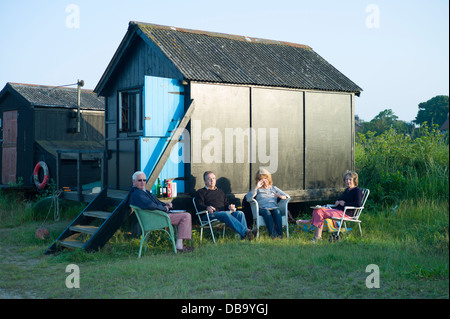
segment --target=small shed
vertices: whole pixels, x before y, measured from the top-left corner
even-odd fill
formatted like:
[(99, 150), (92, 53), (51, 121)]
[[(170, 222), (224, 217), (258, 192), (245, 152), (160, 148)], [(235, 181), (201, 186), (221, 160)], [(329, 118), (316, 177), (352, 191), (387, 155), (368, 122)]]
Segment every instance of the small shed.
[[(177, 127), (183, 129), (183, 133), (159, 175), (163, 179), (174, 179), (177, 184), (178, 192), (191, 193), (204, 186), (202, 174), (207, 170), (215, 171), (221, 188), (240, 198), (254, 185), (254, 175), (261, 166), (273, 173), (274, 184), (289, 193), (295, 202), (329, 198), (342, 190), (342, 172), (354, 168), (355, 110), (355, 98), (363, 90), (326, 61), (309, 46), (285, 42), (135, 22), (130, 22), (126, 34), (94, 91), (105, 98), (105, 118), (106, 182), (111, 189), (129, 190), (133, 171), (142, 170), (150, 177)], [(152, 188), (155, 176), (147, 188)]]
[[(48, 167), (50, 179), (56, 180), (56, 169), (57, 151), (62, 150), (104, 150), (104, 97), (99, 97), (91, 90), (81, 90), (80, 121), (80, 132), (78, 132), (77, 117), (77, 89), (73, 88), (13, 83), (7, 83), (0, 93), (0, 125), (1, 129), (0, 138), (2, 155), (0, 159), (1, 173), (1, 184), (17, 184), (24, 187), (33, 187), (33, 174), (35, 167), (39, 161), (44, 161)], [(60, 181), (62, 186), (72, 187), (77, 185), (77, 155), (72, 153), (63, 153), (61, 157)], [(83, 155), (82, 172), (83, 183), (91, 183), (101, 180), (101, 168), (100, 161), (103, 153)]]

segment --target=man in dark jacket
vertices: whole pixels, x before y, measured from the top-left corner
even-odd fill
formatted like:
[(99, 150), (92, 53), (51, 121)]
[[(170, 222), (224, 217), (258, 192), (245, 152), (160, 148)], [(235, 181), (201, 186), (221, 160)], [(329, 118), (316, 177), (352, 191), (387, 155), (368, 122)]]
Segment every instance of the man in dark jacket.
[(168, 213), (170, 220), (173, 225), (178, 227), (176, 246), (177, 250), (181, 252), (189, 252), (194, 251), (192, 247), (183, 246), (183, 240), (187, 239), (190, 240), (192, 236), (192, 222), (190, 213), (185, 212), (171, 213), (169, 212), (172, 207), (172, 203), (164, 203), (158, 200), (155, 196), (145, 189), (146, 181), (146, 177), (145, 173), (141, 171), (136, 171), (132, 177), (133, 185), (129, 195), (129, 204), (139, 207), (146, 210), (159, 210)]

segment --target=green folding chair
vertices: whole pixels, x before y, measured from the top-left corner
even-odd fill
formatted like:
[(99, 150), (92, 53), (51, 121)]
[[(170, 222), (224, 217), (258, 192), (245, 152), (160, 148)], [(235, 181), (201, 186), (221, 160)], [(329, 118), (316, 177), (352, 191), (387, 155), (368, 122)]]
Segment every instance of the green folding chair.
[[(149, 235), (152, 231), (159, 230), (164, 230), (168, 235), (173, 244), (174, 252), (177, 253), (175, 242), (174, 230), (169, 217), (166, 213), (156, 210), (145, 210), (133, 205), (130, 205), (136, 216), (142, 231), (140, 247), (139, 252), (139, 259), (141, 256), (143, 246), (145, 246), (145, 250), (147, 250), (147, 245), (146, 245)], [(168, 232), (166, 229), (167, 227), (169, 230)]]

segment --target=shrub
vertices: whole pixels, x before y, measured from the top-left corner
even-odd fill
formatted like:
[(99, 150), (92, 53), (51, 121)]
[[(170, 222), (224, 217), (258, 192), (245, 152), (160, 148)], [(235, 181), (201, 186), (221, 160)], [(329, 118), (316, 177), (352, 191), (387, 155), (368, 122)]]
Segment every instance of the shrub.
[(357, 170), (360, 176), (360, 184), (371, 189), (371, 200), (376, 203), (386, 204), (390, 205), (406, 199), (431, 198), (438, 199), (446, 199), (449, 195), (449, 149), (446, 135), (441, 134), (436, 127), (430, 128), (423, 126), (418, 137), (414, 139), (407, 135), (397, 133), (395, 129), (391, 129), (382, 134), (377, 136), (372, 131), (365, 134), (358, 134), (355, 156)]

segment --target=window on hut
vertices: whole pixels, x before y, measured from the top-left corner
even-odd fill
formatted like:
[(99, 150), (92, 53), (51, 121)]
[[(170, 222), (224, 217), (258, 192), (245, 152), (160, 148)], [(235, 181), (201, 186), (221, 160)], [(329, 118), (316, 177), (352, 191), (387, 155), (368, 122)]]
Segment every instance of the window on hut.
[(119, 131), (124, 132), (143, 132), (143, 108), (140, 96), (141, 96), (140, 91), (126, 91), (122, 92), (119, 92)]

